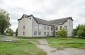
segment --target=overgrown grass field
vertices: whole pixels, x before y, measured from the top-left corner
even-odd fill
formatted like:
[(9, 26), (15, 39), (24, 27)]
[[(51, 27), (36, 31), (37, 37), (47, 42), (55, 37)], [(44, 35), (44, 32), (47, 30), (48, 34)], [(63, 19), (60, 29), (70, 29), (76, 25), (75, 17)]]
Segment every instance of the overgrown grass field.
[(41, 50), (42, 49), (37, 48), (35, 44), (32, 43), (28, 40), (19, 40), (15, 42), (1, 42), (0, 40), (0, 55), (46, 55), (46, 53)]
[(49, 44), (51, 47), (60, 48), (80, 48), (85, 49), (85, 39), (73, 38), (48, 38), (47, 40)]

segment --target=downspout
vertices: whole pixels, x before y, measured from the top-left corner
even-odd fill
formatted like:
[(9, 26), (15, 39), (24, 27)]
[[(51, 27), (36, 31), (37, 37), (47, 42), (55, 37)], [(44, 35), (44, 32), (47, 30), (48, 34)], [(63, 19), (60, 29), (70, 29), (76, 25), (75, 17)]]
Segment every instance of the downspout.
[(33, 36), (33, 17), (32, 19), (32, 38)]
[(39, 35), (39, 23), (38, 25), (38, 37)]

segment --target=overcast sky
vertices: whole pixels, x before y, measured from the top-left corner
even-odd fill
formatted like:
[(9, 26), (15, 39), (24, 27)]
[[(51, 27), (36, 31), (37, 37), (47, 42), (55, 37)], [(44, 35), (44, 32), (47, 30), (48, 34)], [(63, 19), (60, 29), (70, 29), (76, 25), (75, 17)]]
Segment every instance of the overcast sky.
[(58, 18), (72, 17), (74, 21), (74, 28), (79, 24), (85, 24), (85, 0), (0, 0), (0, 8), (6, 10), (10, 15), (11, 20), (10, 21), (12, 25), (11, 24), (11, 28), (15, 31), (18, 25), (18, 23), (17, 19), (22, 18), (20, 17), (24, 14), (28, 14), (28, 15), (32, 14), (36, 17), (47, 20), (60, 19)]

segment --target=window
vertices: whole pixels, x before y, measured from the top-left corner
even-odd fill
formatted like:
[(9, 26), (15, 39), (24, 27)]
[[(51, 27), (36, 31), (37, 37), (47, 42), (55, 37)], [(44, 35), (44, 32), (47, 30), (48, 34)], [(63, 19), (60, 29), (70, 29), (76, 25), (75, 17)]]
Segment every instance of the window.
[(46, 28), (49, 30), (49, 27)]
[(40, 24), (39, 27), (40, 30), (42, 28)]
[(64, 26), (64, 29), (67, 30), (67, 26)]
[(54, 30), (52, 28), (51, 26), (51, 30)]
[(34, 25), (34, 29), (37, 29), (37, 25)]
[(41, 35), (41, 32), (37, 33), (40, 35)]
[(25, 32), (23, 32), (23, 35), (25, 35)]
[(46, 30), (46, 26), (44, 26), (45, 31)]
[(25, 25), (24, 24), (23, 29), (25, 29)]
[(37, 35), (37, 31), (34, 31), (34, 35)]
[(47, 32), (48, 37), (49, 36), (49, 32)]
[(46, 32), (44, 32), (44, 35), (46, 35)]
[(56, 27), (56, 30), (58, 30), (58, 27)]
[(62, 30), (62, 26), (60, 26), (60, 30)]

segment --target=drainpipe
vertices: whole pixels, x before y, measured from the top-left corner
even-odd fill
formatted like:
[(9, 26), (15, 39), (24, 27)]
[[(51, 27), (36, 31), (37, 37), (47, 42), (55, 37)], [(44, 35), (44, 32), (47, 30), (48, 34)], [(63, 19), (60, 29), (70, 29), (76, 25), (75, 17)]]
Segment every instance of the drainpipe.
[(53, 37), (55, 37), (55, 26), (53, 24)]
[(32, 38), (33, 36), (33, 17), (32, 19)]

